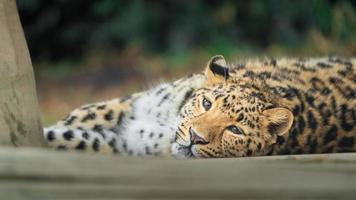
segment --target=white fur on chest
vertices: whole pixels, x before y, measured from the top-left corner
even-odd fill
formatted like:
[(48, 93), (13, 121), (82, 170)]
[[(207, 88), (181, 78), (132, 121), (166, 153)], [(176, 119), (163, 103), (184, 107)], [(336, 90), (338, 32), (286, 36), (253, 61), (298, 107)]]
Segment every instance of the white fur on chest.
[(200, 75), (196, 75), (186, 79), (182, 79), (172, 83), (167, 83), (161, 84), (152, 89), (145, 92), (133, 103), (131, 115), (126, 118), (124, 122), (124, 127), (121, 132), (122, 133), (120, 143), (118, 147), (121, 152), (125, 151), (132, 155), (149, 155), (170, 154), (171, 143), (173, 142), (175, 135), (176, 129), (179, 123), (178, 118), (178, 113), (181, 105), (187, 97), (186, 96), (200, 86), (203, 82), (204, 78)]

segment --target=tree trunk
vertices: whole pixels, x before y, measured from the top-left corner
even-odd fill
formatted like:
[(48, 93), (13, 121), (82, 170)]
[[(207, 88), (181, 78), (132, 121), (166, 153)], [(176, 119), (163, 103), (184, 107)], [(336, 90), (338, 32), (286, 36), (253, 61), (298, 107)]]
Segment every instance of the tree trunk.
[(29, 146), (44, 146), (44, 141), (42, 135), (42, 129), (39, 114), (38, 104), (37, 100), (33, 70), (29, 54), (18, 14), (15, 0), (0, 0), (0, 145)]

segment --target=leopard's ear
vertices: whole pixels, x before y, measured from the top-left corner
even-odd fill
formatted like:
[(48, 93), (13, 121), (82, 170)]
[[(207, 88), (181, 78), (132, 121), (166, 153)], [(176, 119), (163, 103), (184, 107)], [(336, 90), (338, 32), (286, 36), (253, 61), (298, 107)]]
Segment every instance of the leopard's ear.
[(263, 126), (266, 130), (268, 133), (273, 135), (275, 134), (279, 136), (286, 134), (290, 129), (293, 123), (294, 116), (293, 116), (292, 112), (285, 108), (278, 107), (280, 108), (273, 108), (265, 110), (262, 112), (263, 118)]
[(216, 84), (227, 81), (229, 77), (229, 70), (227, 66), (226, 62), (223, 56), (221, 55), (216, 55), (210, 59), (207, 65), (205, 72), (205, 74), (207, 81), (208, 84)]

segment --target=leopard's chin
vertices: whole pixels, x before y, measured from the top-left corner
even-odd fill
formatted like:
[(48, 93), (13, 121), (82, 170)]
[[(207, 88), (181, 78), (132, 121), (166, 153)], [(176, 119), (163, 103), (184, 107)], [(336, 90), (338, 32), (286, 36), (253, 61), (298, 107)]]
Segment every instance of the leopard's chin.
[(179, 159), (196, 158), (196, 154), (195, 156), (194, 151), (191, 150), (191, 146), (182, 145), (176, 142), (172, 144), (172, 148), (171, 150), (173, 157)]

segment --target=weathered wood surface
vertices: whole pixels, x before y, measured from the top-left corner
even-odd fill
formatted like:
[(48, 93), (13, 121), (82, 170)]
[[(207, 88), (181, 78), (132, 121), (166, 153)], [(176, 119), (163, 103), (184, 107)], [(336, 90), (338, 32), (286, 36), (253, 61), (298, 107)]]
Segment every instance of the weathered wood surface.
[(305, 156), (291, 156), (198, 160), (178, 160), (159, 158), (133, 158), (114, 156), (91, 155), (78, 153), (56, 152), (45, 149), (15, 148), (0, 148), (0, 199), (32, 199), (36, 200), (47, 199), (152, 199), (352, 199), (356, 199), (356, 154), (311, 155)]
[(34, 78), (32, 66), (29, 54), (23, 32), (17, 11), (15, 0), (0, 0), (0, 145), (31, 146), (39, 146), (44, 144), (41, 125), (39, 115), (38, 104), (36, 95)]

